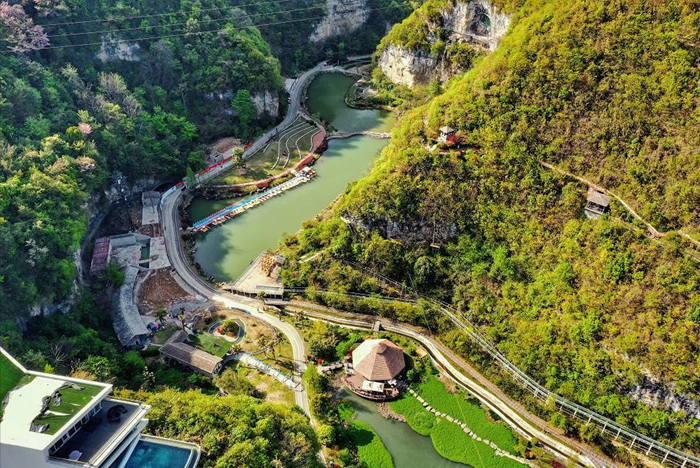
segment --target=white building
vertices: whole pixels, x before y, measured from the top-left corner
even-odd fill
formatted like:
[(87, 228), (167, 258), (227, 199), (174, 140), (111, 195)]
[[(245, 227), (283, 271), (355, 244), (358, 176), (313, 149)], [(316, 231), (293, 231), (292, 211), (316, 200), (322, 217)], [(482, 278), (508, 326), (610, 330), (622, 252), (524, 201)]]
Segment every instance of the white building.
[[(5, 468), (54, 468), (58, 467), (111, 468), (123, 468), (131, 464), (149, 462), (148, 457), (161, 458), (165, 450), (173, 453), (171, 460), (178, 459), (179, 464), (170, 463), (166, 468), (194, 468), (199, 461), (199, 448), (195, 445), (140, 435), (148, 421), (145, 417), (151, 408), (147, 405), (109, 397), (113, 385), (27, 370), (0, 347), (0, 373), (3, 382), (0, 388), (0, 467)], [(141, 458), (135, 461), (131, 457)]]

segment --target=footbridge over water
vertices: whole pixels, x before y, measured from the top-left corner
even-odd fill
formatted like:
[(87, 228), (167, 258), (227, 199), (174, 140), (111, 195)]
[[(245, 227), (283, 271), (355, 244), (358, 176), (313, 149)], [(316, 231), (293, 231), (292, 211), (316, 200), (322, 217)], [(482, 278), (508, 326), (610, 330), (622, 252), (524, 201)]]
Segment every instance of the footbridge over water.
[(387, 139), (391, 138), (391, 133), (368, 131), (358, 131), (356, 132), (335, 132), (327, 136), (327, 140), (338, 139), (343, 139), (361, 135), (381, 139)]

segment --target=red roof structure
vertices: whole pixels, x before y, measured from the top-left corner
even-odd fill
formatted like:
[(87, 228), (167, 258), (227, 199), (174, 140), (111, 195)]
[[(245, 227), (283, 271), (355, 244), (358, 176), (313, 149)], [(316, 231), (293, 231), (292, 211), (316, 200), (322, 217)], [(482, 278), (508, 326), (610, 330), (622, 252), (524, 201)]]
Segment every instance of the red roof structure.
[(297, 169), (300, 169), (310, 164), (315, 161), (315, 156), (313, 155), (308, 155), (297, 164)]
[(95, 240), (90, 270), (91, 275), (95, 275), (105, 271), (111, 250), (111, 241), (109, 237), (102, 237)]

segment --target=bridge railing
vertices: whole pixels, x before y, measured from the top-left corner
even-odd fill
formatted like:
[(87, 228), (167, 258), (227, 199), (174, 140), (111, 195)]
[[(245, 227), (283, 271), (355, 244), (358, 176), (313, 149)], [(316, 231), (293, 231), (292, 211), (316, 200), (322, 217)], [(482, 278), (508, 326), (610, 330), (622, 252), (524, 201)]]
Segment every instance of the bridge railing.
[[(465, 314), (445, 302), (425, 297), (405, 286), (386, 278), (381, 279), (396, 286), (433, 305), (448, 318), (498, 363), (515, 381), (543, 403), (553, 404), (557, 410), (580, 423), (595, 425), (603, 436), (626, 447), (669, 466), (677, 468), (700, 468), (700, 458), (674, 448), (622, 425), (585, 407), (571, 401), (545, 388), (508, 360), (488, 338), (484, 336)], [(342, 293), (315, 289), (291, 288), (284, 291), (295, 294), (320, 293), (328, 293), (363, 299), (380, 299), (375, 295), (359, 293)], [(384, 300), (412, 303), (416, 300), (405, 299), (384, 298)], [(364, 269), (361, 265), (354, 265)]]

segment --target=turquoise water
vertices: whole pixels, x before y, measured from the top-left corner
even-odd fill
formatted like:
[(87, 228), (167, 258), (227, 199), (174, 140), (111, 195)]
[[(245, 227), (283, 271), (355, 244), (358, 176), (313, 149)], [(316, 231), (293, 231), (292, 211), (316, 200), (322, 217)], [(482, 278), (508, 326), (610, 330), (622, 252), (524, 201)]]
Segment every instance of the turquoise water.
[(137, 445), (124, 468), (185, 468), (192, 454), (192, 450), (180, 447), (140, 440)]
[(337, 73), (327, 73), (317, 76), (308, 87), (306, 105), (311, 112), (319, 115), (335, 129), (341, 132), (352, 132), (370, 130), (378, 132), (390, 132), (396, 122), (396, 115), (381, 109), (356, 109), (350, 108), (344, 103), (345, 95), (356, 79)]

